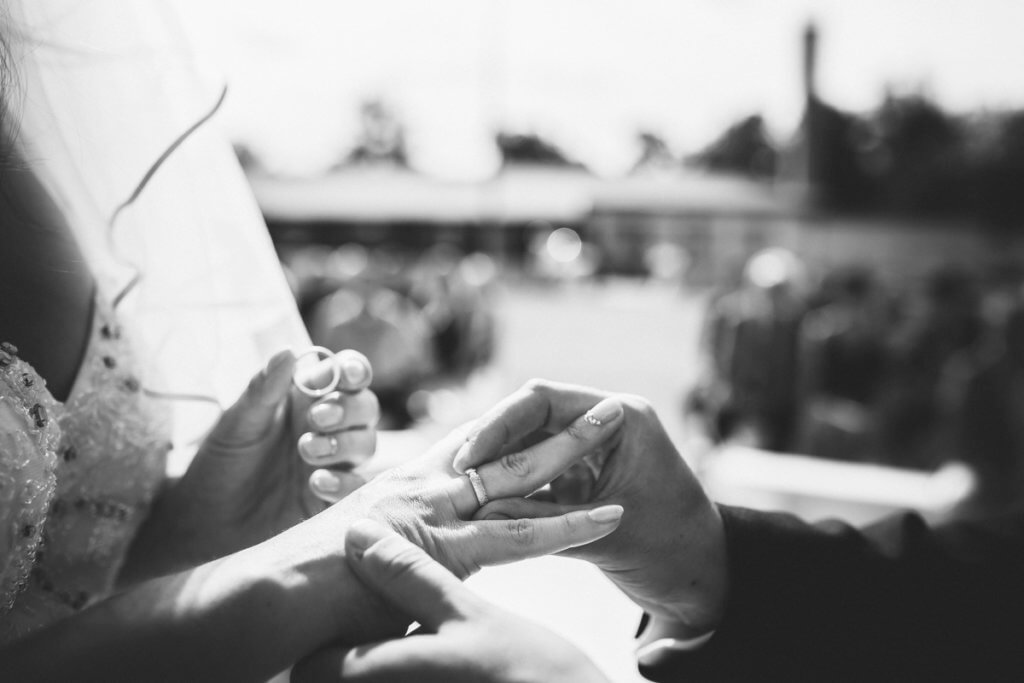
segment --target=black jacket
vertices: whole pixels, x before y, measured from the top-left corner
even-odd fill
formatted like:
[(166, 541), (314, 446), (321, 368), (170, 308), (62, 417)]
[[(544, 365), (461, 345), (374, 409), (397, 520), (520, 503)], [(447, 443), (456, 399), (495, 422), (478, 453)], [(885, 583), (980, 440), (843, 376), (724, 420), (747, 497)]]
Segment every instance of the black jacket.
[(656, 681), (1024, 681), (1024, 511), (984, 521), (955, 523), (932, 529), (918, 516), (904, 513), (862, 530), (836, 522), (809, 525), (789, 515), (722, 507), (728, 541), (731, 591), (726, 616), (712, 639), (696, 652), (674, 655), (654, 666), (640, 667), (644, 675)]

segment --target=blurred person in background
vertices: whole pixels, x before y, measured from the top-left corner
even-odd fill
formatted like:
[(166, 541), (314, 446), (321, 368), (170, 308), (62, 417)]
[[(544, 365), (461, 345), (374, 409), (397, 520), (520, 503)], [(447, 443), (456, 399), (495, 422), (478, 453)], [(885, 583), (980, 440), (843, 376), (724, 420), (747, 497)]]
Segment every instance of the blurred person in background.
[(306, 247), (284, 253), (283, 260), (295, 275), (296, 297), (314, 343), (335, 350), (354, 347), (366, 354), (375, 370), (374, 390), (380, 399), (384, 429), (406, 428), (421, 415), (410, 399), (417, 391), (463, 380), (473, 371), (487, 364), (494, 355), (495, 329), (492, 289), (496, 269), (491, 258), (483, 254), (464, 255), (453, 246), (440, 244), (414, 256), (347, 244), (329, 253), (323, 247)]
[(957, 268), (947, 267), (935, 271), (926, 282), (924, 297), (912, 300), (903, 325), (892, 341), (893, 354), (892, 369), (880, 399), (880, 435), (883, 460), (890, 465), (920, 469), (933, 469), (955, 455), (950, 447), (952, 441), (943, 399), (942, 383), (953, 363), (973, 354), (986, 339), (976, 281), (970, 274)]
[(706, 375), (701, 381), (692, 400), (696, 408), (704, 413), (717, 440), (735, 440), (757, 447), (780, 451), (793, 448), (798, 407), (797, 376), (799, 365), (799, 335), (805, 308), (803, 300), (804, 270), (798, 259), (785, 249), (772, 248), (754, 255), (747, 263), (741, 288), (714, 300), (707, 314), (702, 343)]
[(992, 513), (1005, 510), (1020, 502), (1024, 496), (1024, 422), (1019, 418), (1024, 412), (1024, 306), (1019, 301), (1000, 327), (1003, 334), (1002, 344), (984, 358), (973, 364), (962, 388), (958, 392), (953, 413), (956, 417), (956, 441), (959, 455), (974, 471), (977, 480), (975, 493), (962, 510), (962, 514)]
[(886, 337), (890, 326), (883, 295), (869, 270), (856, 267), (835, 276), (834, 294), (830, 302), (809, 313), (803, 322), (800, 352), (800, 436), (796, 450), (801, 453), (846, 460), (866, 460), (876, 456), (875, 431), (875, 405), (890, 362)]

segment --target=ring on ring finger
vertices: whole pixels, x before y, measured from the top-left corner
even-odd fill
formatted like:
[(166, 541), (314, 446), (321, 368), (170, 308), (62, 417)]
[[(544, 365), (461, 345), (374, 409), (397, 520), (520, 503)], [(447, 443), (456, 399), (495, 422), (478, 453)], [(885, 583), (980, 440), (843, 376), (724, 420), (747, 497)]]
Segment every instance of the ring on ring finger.
[(476, 468), (469, 468), (465, 471), (480, 508), (484, 507), (490, 500), (482, 479)]

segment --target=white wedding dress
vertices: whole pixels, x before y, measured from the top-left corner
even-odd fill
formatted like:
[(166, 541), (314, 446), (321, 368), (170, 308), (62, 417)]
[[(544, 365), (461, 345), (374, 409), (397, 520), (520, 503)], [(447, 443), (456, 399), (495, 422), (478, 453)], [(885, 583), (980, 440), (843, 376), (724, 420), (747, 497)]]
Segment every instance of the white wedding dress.
[(91, 339), (69, 398), (62, 404), (53, 400), (39, 376), (8, 347), (0, 354), (0, 641), (9, 640), (58, 619), (109, 593), (131, 540), (166, 472), (182, 472), (199, 438), (275, 350), (309, 343), (251, 192), (214, 115), (226, 84), (202, 76), (171, 8), (157, 0), (20, 0), (8, 3), (3, 23), (18, 92), (6, 102), (16, 125), (20, 152), (64, 214), (99, 285)]

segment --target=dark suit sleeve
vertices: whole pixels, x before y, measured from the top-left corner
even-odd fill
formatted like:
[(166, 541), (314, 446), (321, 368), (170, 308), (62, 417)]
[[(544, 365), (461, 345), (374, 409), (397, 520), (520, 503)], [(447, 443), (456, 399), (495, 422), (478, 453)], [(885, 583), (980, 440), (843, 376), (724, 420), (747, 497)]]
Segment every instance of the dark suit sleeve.
[(788, 515), (721, 507), (727, 533), (731, 592), (726, 614), (714, 637), (697, 651), (673, 656), (655, 666), (641, 667), (642, 674), (656, 681), (915, 681), (1014, 680), (1024, 675), (1024, 514), (1016, 513), (983, 522), (963, 522), (932, 529), (915, 514), (901, 514), (862, 531), (837, 522), (810, 525)]

